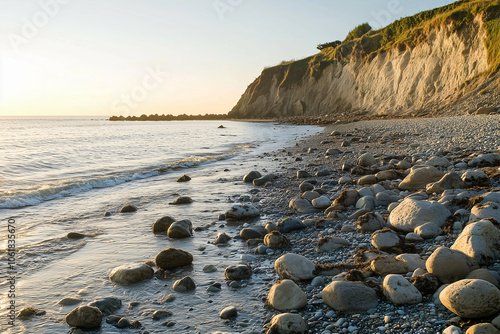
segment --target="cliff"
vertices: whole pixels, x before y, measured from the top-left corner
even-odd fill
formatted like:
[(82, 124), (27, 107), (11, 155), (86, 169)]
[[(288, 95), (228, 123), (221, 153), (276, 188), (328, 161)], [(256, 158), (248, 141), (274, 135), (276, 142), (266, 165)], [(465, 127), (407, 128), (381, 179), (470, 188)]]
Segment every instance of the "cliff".
[(325, 48), (314, 56), (268, 68), (249, 86), (228, 116), (238, 118), (276, 118), (296, 116), (310, 116), (385, 115), (464, 114), (478, 102), (482, 104), (498, 103), (500, 55), (500, 1), (470, 1), (459, 2), (399, 20), (385, 28), (369, 32), (358, 38)]

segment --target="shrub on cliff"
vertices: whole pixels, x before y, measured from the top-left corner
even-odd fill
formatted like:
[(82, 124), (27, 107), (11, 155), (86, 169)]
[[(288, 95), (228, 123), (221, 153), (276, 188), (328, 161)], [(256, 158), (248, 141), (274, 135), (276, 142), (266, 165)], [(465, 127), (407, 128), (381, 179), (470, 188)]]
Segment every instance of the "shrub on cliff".
[(359, 25), (349, 32), (349, 33), (344, 41), (345, 42), (347, 42), (361, 37), (373, 29), (372, 28), (368, 23), (364, 23)]

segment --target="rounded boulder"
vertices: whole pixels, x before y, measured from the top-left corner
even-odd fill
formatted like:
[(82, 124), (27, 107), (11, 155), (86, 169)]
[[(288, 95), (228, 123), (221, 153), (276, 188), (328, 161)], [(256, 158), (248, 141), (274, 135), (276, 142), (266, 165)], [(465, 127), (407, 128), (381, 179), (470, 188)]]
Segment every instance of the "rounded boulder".
[(275, 309), (280, 311), (285, 312), (292, 310), (298, 310), (306, 306), (307, 302), (307, 296), (296, 283), (291, 280), (283, 280), (275, 283), (271, 288), (268, 295), (268, 301), (271, 307)]
[(491, 283), (483, 280), (475, 279), (464, 279), (449, 285), (441, 291), (439, 298), (441, 302), (447, 309), (461, 317), (468, 318), (483, 318), (498, 314), (500, 311), (500, 290)]
[(321, 293), (324, 303), (336, 310), (339, 311), (348, 313), (363, 312), (376, 307), (378, 303), (376, 292), (372, 289), (361, 283), (342, 281), (334, 281), (324, 288)]
[(65, 320), (69, 326), (76, 327), (85, 330), (94, 330), (100, 328), (102, 320), (103, 315), (101, 311), (96, 307), (86, 305), (78, 307), (73, 310), (66, 316)]
[(301, 315), (292, 313), (282, 313), (284, 314), (275, 315), (272, 319), (265, 334), (298, 334), (307, 333), (308, 328), (306, 323)]
[(307, 280), (315, 277), (314, 273), (316, 266), (314, 263), (303, 256), (297, 254), (291, 253), (287, 253), (276, 260), (274, 264), (274, 268), (277, 273), (281, 279), (291, 279), (295, 281)]
[(426, 268), (428, 272), (434, 274), (442, 283), (451, 283), (464, 278), (472, 271), (479, 268), (479, 267), (476, 261), (463, 253), (462, 252), (444, 247), (438, 247), (426, 261)]
[(389, 216), (388, 223), (389, 226), (397, 230), (405, 232), (413, 232), (415, 228), (428, 222), (434, 222), (438, 227), (442, 227), (451, 213), (445, 206), (437, 202), (422, 201), (410, 198), (406, 198), (395, 208), (391, 212)]
[(153, 268), (143, 263), (134, 264), (127, 264), (114, 268), (109, 275), (110, 280), (116, 283), (121, 284), (132, 284), (137, 283), (143, 280), (152, 278), (154, 273)]
[(175, 268), (191, 264), (193, 261), (193, 257), (190, 253), (180, 249), (173, 248), (169, 248), (169, 249), (161, 251), (155, 258), (155, 263), (157, 267), (163, 269), (162, 270)]

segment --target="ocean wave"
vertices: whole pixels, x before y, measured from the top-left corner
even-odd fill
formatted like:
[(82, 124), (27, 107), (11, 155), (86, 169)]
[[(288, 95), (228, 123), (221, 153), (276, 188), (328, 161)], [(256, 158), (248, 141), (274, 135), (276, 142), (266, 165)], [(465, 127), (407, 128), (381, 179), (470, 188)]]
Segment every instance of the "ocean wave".
[(152, 166), (140, 169), (96, 177), (68, 179), (52, 184), (46, 184), (41, 186), (28, 189), (0, 192), (0, 209), (14, 209), (29, 206), (34, 206), (43, 202), (73, 195), (94, 189), (111, 187), (136, 180), (149, 178), (175, 170), (192, 168), (207, 163), (226, 160), (234, 156), (234, 153), (219, 155), (193, 156), (158, 166)]

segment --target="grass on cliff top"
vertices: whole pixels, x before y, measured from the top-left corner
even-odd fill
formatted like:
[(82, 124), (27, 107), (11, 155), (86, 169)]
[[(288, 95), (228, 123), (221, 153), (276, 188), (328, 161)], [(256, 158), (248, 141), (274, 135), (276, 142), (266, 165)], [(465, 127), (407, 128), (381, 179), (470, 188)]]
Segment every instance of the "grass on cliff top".
[[(460, 33), (460, 30), (472, 22), (476, 16), (482, 14), (487, 34), (485, 44), (488, 54), (489, 73), (497, 72), (500, 68), (500, 0), (461, 0), (449, 5), (422, 12), (410, 17), (406, 17), (396, 21), (384, 28), (377, 30), (369, 30), (360, 37), (352, 38), (351, 34), (341, 43), (327, 43), (322, 45), (334, 45), (322, 49), (320, 53), (307, 58), (295, 61), (283, 62), (279, 65), (265, 69), (262, 74), (266, 77), (276, 75), (280, 83), (280, 88), (286, 88), (300, 80), (310, 77), (318, 78), (326, 67), (333, 62), (348, 63), (352, 58), (363, 59), (370, 62), (377, 54), (393, 49), (401, 50), (412, 49), (425, 42), (430, 31), (434, 29), (439, 29), (445, 26), (450, 26), (453, 32)], [(265, 91), (265, 87), (257, 88), (254, 96), (259, 97), (259, 89)], [(261, 78), (260, 82), (266, 82)]]
[(396, 49), (402, 51), (408, 48), (412, 49), (425, 42), (430, 31), (434, 29), (439, 29), (445, 26), (451, 26), (452, 32), (458, 32), (472, 22), (476, 16), (482, 15), (485, 22), (485, 27), (488, 36), (485, 42), (488, 53), (488, 61), (491, 70), (497, 70), (500, 64), (500, 0), (462, 0), (446, 6), (422, 12), (410, 17), (406, 17), (396, 21), (382, 29), (369, 31), (361, 37), (351, 41), (347, 40), (336, 47), (326, 48), (316, 55), (313, 62), (349, 61), (352, 57), (362, 58), (369, 61), (381, 52)]

